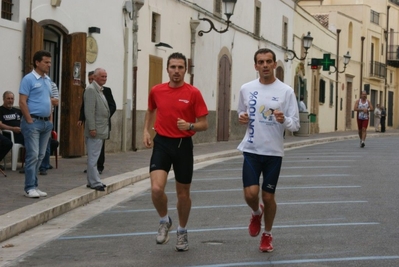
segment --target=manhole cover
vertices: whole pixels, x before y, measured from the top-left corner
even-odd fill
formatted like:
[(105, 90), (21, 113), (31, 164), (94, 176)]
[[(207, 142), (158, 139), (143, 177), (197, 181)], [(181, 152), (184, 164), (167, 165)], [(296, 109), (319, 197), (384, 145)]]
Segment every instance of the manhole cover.
[(212, 240), (210, 241), (203, 241), (202, 243), (210, 245), (221, 245), (225, 242), (222, 241)]

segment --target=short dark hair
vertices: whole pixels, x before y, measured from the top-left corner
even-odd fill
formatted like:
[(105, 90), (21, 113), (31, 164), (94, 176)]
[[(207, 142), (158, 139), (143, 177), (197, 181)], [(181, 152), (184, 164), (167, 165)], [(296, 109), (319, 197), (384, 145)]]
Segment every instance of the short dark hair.
[(51, 53), (47, 51), (43, 50), (40, 50), (36, 52), (35, 53), (33, 57), (33, 64), (34, 68), (38, 67), (36, 65), (36, 61), (37, 61), (41, 62), (43, 59), (43, 57), (50, 57), (51, 59)]
[(94, 74), (94, 71), (89, 71), (88, 74), (88, 76), (90, 76)]
[(271, 53), (273, 57), (273, 61), (276, 62), (276, 54), (270, 49), (266, 48), (262, 48), (258, 50), (257, 50), (254, 55), (254, 62), (256, 65), (257, 61), (257, 56), (258, 54), (262, 54)]
[(173, 59), (180, 59), (184, 60), (184, 65), (186, 70), (187, 68), (187, 61), (185, 56), (181, 53), (175, 52), (176, 53), (172, 53), (168, 58), (167, 63), (167, 67), (169, 67), (170, 60)]

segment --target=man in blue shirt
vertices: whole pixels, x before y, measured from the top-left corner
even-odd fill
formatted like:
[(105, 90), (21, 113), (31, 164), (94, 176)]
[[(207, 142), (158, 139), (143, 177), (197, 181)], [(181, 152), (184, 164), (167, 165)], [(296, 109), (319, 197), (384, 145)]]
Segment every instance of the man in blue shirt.
[(44, 197), (48, 194), (38, 189), (38, 182), (37, 175), (41, 162), (45, 155), (46, 149), (53, 125), (50, 119), (51, 113), (51, 80), (47, 75), (51, 66), (51, 54), (46, 51), (42, 50), (36, 52), (33, 57), (34, 70), (30, 73), (24, 76), (21, 82), (19, 92), (19, 105), (23, 115), (21, 122), (21, 130), (24, 137), (26, 153), (25, 162), (25, 185), (24, 189), (27, 197), (34, 198)]

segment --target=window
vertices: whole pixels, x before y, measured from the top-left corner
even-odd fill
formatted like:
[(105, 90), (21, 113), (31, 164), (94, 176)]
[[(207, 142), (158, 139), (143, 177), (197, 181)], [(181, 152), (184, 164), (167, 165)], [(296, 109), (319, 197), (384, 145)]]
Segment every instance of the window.
[(370, 20), (371, 22), (379, 25), (379, 13), (375, 11), (371, 10)]
[(283, 33), (282, 40), (282, 45), (283, 47), (288, 48), (288, 19), (287, 17), (283, 17), (283, 28), (282, 35)]
[(261, 16), (261, 2), (258, 0), (256, 0), (255, 3), (255, 13), (254, 30), (254, 35), (256, 36), (260, 36), (260, 32)]
[(220, 0), (214, 0), (214, 13), (220, 15), (222, 15), (222, 1)]
[(319, 102), (321, 103), (325, 103), (325, 83), (326, 83), (325, 81), (321, 79), (319, 83)]
[(332, 106), (333, 106), (334, 100), (334, 84), (331, 80), (330, 85), (330, 94), (329, 105)]
[(156, 13), (152, 13), (152, 17), (151, 40), (153, 42), (159, 42), (160, 38), (160, 15)]
[(352, 44), (353, 32), (353, 26), (352, 22), (349, 23), (348, 32), (348, 48), (352, 48)]
[(1, 11), (1, 18), (3, 19), (12, 20), (12, 14), (13, 16), (12, 9), (13, 5), (12, 0), (2, 0)]

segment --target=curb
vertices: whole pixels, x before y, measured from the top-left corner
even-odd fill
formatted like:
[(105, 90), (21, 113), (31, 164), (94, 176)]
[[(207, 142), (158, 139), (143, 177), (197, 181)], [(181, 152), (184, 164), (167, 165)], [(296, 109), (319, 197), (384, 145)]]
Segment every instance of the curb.
[[(78, 187), (36, 203), (23, 207), (0, 216), (0, 242), (2, 242), (52, 219), (74, 209), (113, 192), (142, 180), (149, 178), (148, 168), (146, 167), (137, 170), (106, 178), (103, 180), (107, 185), (106, 192), (101, 192), (87, 189), (85, 185)], [(284, 143), (284, 149), (292, 149), (312, 145), (352, 139), (358, 139), (357, 135), (330, 137), (292, 142)], [(241, 151), (235, 150), (229, 150), (201, 155), (194, 157), (194, 164), (197, 164), (216, 159), (225, 158), (241, 155)], [(382, 134), (369, 134), (368, 137), (389, 136), (398, 136), (399, 133), (386, 133)]]

